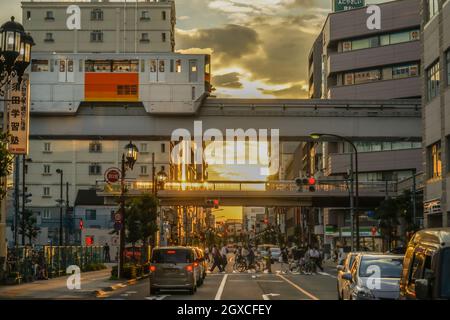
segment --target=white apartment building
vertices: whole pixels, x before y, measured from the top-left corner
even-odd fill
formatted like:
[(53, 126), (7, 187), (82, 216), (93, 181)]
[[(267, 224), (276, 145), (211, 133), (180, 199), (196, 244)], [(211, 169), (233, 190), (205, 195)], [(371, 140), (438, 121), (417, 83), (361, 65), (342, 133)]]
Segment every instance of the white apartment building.
[[(174, 0), (136, 0), (120, 1), (96, 0), (60, 1), (32, 0), (22, 2), (23, 20), (23, 27), (32, 35), (36, 45), (33, 49), (34, 52), (81, 53), (101, 52), (118, 53), (170, 52), (174, 50), (175, 44), (174, 31), (176, 20)], [(67, 26), (79, 17), (79, 26), (74, 29)], [(80, 9), (74, 11), (72, 6)]]

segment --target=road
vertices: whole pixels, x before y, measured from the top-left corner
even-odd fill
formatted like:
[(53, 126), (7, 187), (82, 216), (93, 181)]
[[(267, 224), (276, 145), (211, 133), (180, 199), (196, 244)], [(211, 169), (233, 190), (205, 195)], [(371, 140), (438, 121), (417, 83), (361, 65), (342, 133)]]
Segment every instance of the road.
[[(337, 299), (336, 284), (336, 272), (334, 268), (326, 267), (324, 271), (314, 275), (282, 274), (276, 273), (268, 274), (236, 273), (228, 272), (224, 274), (216, 273), (208, 274), (203, 285), (199, 287), (197, 291), (194, 295), (190, 295), (186, 292), (163, 291), (153, 297), (149, 293), (149, 284), (148, 280), (144, 280), (134, 285), (108, 293), (97, 299), (112, 300), (333, 300)], [(274, 270), (279, 269), (276, 264)]]

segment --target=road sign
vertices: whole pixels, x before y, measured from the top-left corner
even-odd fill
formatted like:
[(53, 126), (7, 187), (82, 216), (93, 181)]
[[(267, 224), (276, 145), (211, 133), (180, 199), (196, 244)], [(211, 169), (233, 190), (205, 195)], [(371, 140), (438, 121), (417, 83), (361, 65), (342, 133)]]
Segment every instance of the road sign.
[(108, 169), (107, 169), (104, 175), (105, 181), (110, 184), (115, 183), (119, 181), (121, 177), (121, 173), (119, 169), (117, 168), (110, 168)]
[(365, 1), (363, 0), (333, 0), (333, 8), (334, 12), (336, 12), (350, 10), (363, 7), (365, 6)]
[(376, 236), (377, 235), (377, 231), (378, 231), (376, 227), (372, 227), (371, 232), (372, 236)]
[(122, 228), (122, 223), (120, 222), (116, 222), (114, 226), (115, 231), (120, 231)]

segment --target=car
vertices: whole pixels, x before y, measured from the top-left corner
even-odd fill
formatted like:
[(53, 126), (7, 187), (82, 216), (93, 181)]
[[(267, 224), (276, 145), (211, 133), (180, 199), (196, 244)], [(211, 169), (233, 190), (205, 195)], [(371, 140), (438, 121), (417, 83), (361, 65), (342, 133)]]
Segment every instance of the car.
[(435, 228), (433, 229), (427, 229), (416, 232), (407, 245), (400, 284), (400, 299), (405, 300), (419, 299), (423, 300), (450, 299), (450, 228)]
[(150, 274), (149, 278), (150, 284), (150, 294), (155, 294), (162, 290), (169, 290), (173, 289), (180, 290), (187, 290), (190, 294), (194, 294), (197, 289), (198, 278), (200, 274), (200, 267), (198, 262), (198, 258), (195, 248), (187, 247), (175, 246), (177, 247), (157, 247), (152, 252), (150, 263)]
[(198, 286), (199, 284), (199, 286), (203, 284), (204, 280), (206, 277), (208, 266), (207, 262), (205, 258), (205, 255), (203, 250), (197, 247), (193, 248), (196, 250), (197, 256), (197, 261), (200, 267), (200, 274)]
[(342, 276), (346, 273), (350, 272), (351, 268), (356, 257), (359, 253), (357, 252), (350, 252), (346, 257), (344, 261), (342, 261), (342, 264), (337, 265), (337, 285), (338, 299), (341, 300), (343, 299), (342, 292), (344, 286), (344, 282), (348, 280), (344, 280)]
[(281, 249), (277, 247), (271, 247), (273, 248), (269, 248), (269, 250), (272, 262), (277, 261), (278, 261), (281, 255)]
[(389, 299), (394, 300), (399, 298), (399, 285), (403, 262), (403, 255), (365, 253), (357, 255), (353, 264), (350, 272), (345, 273), (341, 276), (347, 282), (343, 284), (342, 294), (342, 298), (346, 300), (374, 300)]

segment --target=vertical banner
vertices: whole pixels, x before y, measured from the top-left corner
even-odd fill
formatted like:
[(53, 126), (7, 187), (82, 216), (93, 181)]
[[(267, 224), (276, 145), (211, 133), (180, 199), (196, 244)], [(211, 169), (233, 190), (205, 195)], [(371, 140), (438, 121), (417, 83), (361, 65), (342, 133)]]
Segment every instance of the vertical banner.
[(30, 101), (30, 88), (29, 77), (25, 74), (20, 85), (17, 78), (12, 79), (7, 102), (7, 130), (10, 135), (8, 148), (11, 153), (17, 155), (24, 155), (28, 154), (29, 142), (29, 123)]

